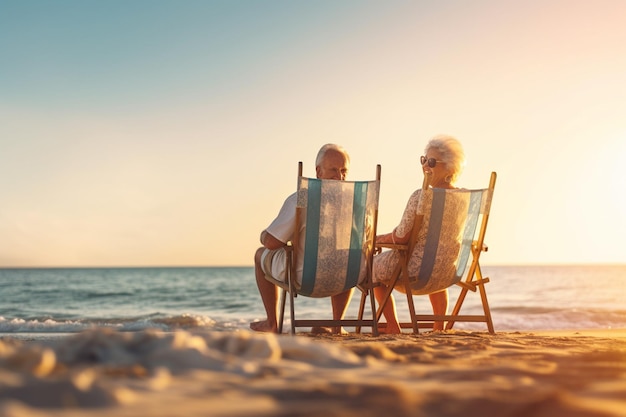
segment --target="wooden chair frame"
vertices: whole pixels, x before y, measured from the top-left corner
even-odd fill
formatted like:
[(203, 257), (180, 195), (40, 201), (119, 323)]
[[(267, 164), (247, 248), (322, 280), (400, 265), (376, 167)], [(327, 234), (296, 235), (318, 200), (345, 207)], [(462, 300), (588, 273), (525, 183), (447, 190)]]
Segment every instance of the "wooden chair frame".
[[(355, 327), (358, 333), (361, 327), (371, 327), (373, 335), (378, 336), (378, 326), (376, 318), (376, 305), (373, 292), (372, 277), (372, 269), (374, 249), (372, 241), (372, 249), (369, 254), (367, 261), (367, 267), (368, 271), (366, 279), (364, 283), (357, 285), (357, 287), (363, 294), (363, 299), (369, 294), (371, 303), (371, 318), (367, 319), (363, 318), (363, 314), (364, 308), (359, 311), (358, 319), (343, 319), (339, 320), (331, 319), (297, 319), (295, 311), (295, 299), (299, 294), (296, 282), (296, 270), (298, 257), (301, 256), (291, 243), (287, 248), (287, 261), (286, 270), (287, 276), (286, 283), (276, 283), (282, 290), (279, 309), (278, 333), (282, 333), (285, 313), (286, 297), (289, 293), (290, 305), (291, 329), (291, 334), (295, 335), (297, 327), (313, 327), (317, 326), (330, 327)], [(373, 212), (373, 240), (375, 239), (378, 214), (378, 207)], [(376, 165), (376, 180), (380, 186), (381, 172), (381, 165)], [(296, 225), (299, 225), (302, 215), (302, 209), (296, 208)], [(298, 163), (298, 178), (302, 177), (302, 162)], [(293, 238), (293, 242), (297, 242), (299, 238), (297, 226)]]
[[(412, 328), (414, 333), (419, 333), (419, 328), (433, 328), (434, 322), (441, 321), (446, 322), (445, 330), (452, 329), (456, 322), (485, 322), (489, 333), (495, 334), (493, 322), (486, 292), (485, 285), (490, 279), (483, 276), (479, 261), (481, 253), (489, 250), (484, 242), (486, 230), (488, 224), (491, 201), (496, 183), (497, 174), (492, 171), (488, 188), (489, 196), (488, 206), (482, 215), (478, 235), (472, 243), (471, 250), (472, 261), (464, 278), (455, 284), (461, 287), (460, 293), (451, 314), (444, 315), (424, 314), (416, 314), (409, 278), (408, 269), (409, 256), (413, 251), (420, 229), (423, 223), (423, 215), (417, 214), (409, 242), (407, 245), (377, 244), (377, 251), (384, 248), (398, 250), (400, 259), (393, 274), (394, 278), (385, 295), (384, 301), (379, 305), (376, 318), (377, 322), (381, 318), (383, 310), (399, 280), (405, 289), (411, 322), (400, 323), (401, 328)], [(483, 315), (461, 315), (460, 311), (468, 291), (480, 293), (483, 310)], [(425, 176), (423, 190), (429, 186), (430, 178)], [(385, 322), (378, 325), (383, 327)]]

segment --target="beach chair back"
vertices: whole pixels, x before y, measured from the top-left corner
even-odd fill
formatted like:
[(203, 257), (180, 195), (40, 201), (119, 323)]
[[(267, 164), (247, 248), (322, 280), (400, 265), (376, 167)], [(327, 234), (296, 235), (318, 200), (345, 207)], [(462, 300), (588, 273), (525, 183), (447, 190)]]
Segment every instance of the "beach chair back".
[[(484, 240), (491, 208), (496, 179), (496, 173), (492, 171), (488, 188), (472, 190), (457, 189), (453, 190), (430, 188), (428, 174), (425, 177), (410, 239), (407, 245), (399, 245), (377, 244), (380, 249), (386, 248), (398, 251), (398, 262), (393, 275), (393, 279), (377, 311), (377, 320), (381, 318), (382, 312), (394, 289), (398, 290), (406, 294), (411, 322), (400, 323), (401, 328), (412, 328), (414, 333), (418, 333), (420, 327), (431, 328), (435, 322), (445, 322), (445, 329), (451, 329), (456, 322), (485, 322), (490, 333), (495, 333), (485, 288), (485, 284), (489, 282), (489, 278), (483, 277), (479, 261), (481, 253), (488, 250)], [(416, 314), (412, 295), (432, 294), (446, 289), (456, 284), (462, 287), (452, 313), (448, 315)], [(483, 308), (483, 314), (469, 315), (461, 315), (460, 311), (468, 291), (479, 291)]]
[(297, 293), (311, 297), (325, 297), (341, 293), (365, 281), (369, 272), (369, 261), (374, 245), (374, 222), (378, 204), (379, 181), (354, 181), (324, 180), (300, 177), (299, 181), (297, 205), (298, 221), (302, 226), (296, 228), (304, 234), (304, 253), (294, 253), (296, 260), (301, 256), (303, 264), (302, 269), (302, 283)]
[(490, 209), (493, 190), (488, 188), (474, 190), (433, 188), (422, 191), (422, 198), (418, 210), (423, 210), (424, 206), (431, 209), (417, 213), (424, 216), (422, 227), (410, 254), (410, 258), (416, 257), (417, 272), (409, 276), (413, 294), (429, 294), (449, 287), (460, 281), (464, 275), (472, 253), (472, 247), (479, 238), (476, 234), (480, 221), (487, 218)]
[[(376, 179), (367, 181), (354, 181), (324, 180), (302, 176), (302, 163), (298, 169), (298, 182), (296, 216), (296, 231), (294, 235), (294, 242), (304, 242), (302, 251), (298, 249), (299, 245), (293, 245), (290, 254), (287, 258), (288, 286), (282, 296), (278, 331), (282, 331), (286, 293), (290, 294), (292, 335), (297, 327), (338, 326), (371, 327), (373, 333), (377, 334), (375, 304), (371, 282), (372, 278), (372, 264), (378, 212), (381, 166), (376, 166)], [(318, 319), (300, 320), (295, 318), (294, 298), (298, 295), (317, 298), (337, 295), (357, 286), (365, 293), (371, 296), (371, 318), (364, 319), (360, 313), (358, 319)]]

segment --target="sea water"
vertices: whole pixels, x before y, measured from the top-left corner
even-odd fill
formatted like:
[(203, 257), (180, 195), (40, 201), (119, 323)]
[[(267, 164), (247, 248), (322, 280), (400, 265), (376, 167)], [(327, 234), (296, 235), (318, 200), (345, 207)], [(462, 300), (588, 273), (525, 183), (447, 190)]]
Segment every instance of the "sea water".
[[(151, 328), (167, 331), (178, 329), (209, 329), (219, 331), (247, 329), (250, 322), (264, 318), (264, 311), (256, 286), (253, 267), (207, 267), (203, 268), (100, 268), (0, 269), (0, 336), (9, 335), (16, 337), (52, 337), (96, 327), (108, 327), (124, 331), (134, 331)], [(626, 265), (568, 265), (564, 266), (484, 266), (481, 272), (491, 279), (486, 288), (496, 331), (513, 331), (626, 328)], [(297, 297), (296, 312), (301, 318), (330, 317), (330, 300)], [(480, 295), (470, 292), (460, 313), (467, 314), (481, 313)], [(417, 312), (431, 313), (428, 297), (415, 297)], [(408, 317), (403, 294), (396, 294), (400, 319)], [(456, 323), (458, 329), (486, 330), (485, 323)], [(348, 315), (356, 315), (360, 294), (356, 291), (348, 310)], [(454, 305), (459, 287), (453, 287), (450, 292), (450, 304)], [(288, 328), (288, 306), (286, 310)]]

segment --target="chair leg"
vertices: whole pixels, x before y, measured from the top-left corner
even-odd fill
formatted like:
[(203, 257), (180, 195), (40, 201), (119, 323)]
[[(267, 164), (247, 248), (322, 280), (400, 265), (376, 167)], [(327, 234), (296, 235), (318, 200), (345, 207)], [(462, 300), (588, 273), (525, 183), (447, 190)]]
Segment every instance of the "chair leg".
[(368, 290), (370, 298), (371, 309), (372, 319), (372, 333), (375, 337), (379, 335), (378, 328), (378, 322), (376, 308), (376, 301), (375, 299), (373, 287), (369, 287), (371, 288)]
[(403, 281), (407, 299), (412, 326), (414, 334), (419, 334), (419, 327), (416, 315), (412, 291), (410, 284), (408, 271), (406, 267), (403, 267), (401, 272), (402, 280)]
[(285, 309), (286, 297), (287, 291), (281, 287), (280, 291), (281, 291), (280, 312), (279, 320), (278, 325), (278, 334), (282, 334), (283, 330), (284, 317)]
[[(466, 282), (471, 283), (473, 280), (475, 275), (480, 273), (480, 267), (478, 261), (480, 254), (480, 250), (476, 250), (476, 248), (472, 246), (472, 261), (467, 274)], [(450, 316), (458, 316), (463, 303), (468, 292), (468, 289), (464, 287), (460, 292), (452, 312)], [(450, 319), (446, 324), (445, 329), (448, 330), (452, 329), (455, 322), (454, 320), (450, 321)]]
[[(476, 261), (475, 273), (478, 289), (480, 293), (484, 316), (483, 317), (490, 334), (495, 334), (492, 318), (486, 292), (486, 290), (480, 265)], [(460, 292), (456, 303), (451, 315), (452, 317), (457, 316), (460, 312), (461, 307), (468, 292), (468, 288), (463, 288)], [(447, 322), (445, 329), (448, 330), (452, 329), (455, 322), (453, 318)], [(469, 279), (470, 283), (474, 279)]]
[(289, 292), (290, 298), (290, 306), (291, 326), (291, 335), (295, 335), (296, 331), (295, 322), (295, 312), (294, 301), (295, 303), (294, 297), (294, 292), (290, 290)]
[[(364, 289), (359, 289), (361, 290), (361, 296), (359, 309), (358, 314), (358, 319), (359, 321), (363, 320), (364, 311), (366, 302), (367, 295), (367, 291), (362, 290)], [(361, 332), (361, 326), (357, 326), (354, 331), (358, 334), (362, 333)]]
[(419, 326), (417, 320), (414, 303), (412, 292), (410, 286), (406, 280), (405, 288), (411, 321), (414, 334), (419, 334)]
[(494, 334), (495, 332), (493, 324), (489, 306), (487, 298), (486, 291), (484, 284), (480, 282), (479, 289), (481, 296), (486, 323), (490, 334)]
[[(362, 293), (360, 303), (358, 317), (358, 321), (363, 321), (364, 312), (367, 298), (369, 294), (370, 301), (370, 305), (372, 317), (372, 323), (371, 328), (373, 336), (379, 336), (378, 327), (378, 323), (376, 305), (376, 301), (373, 286), (370, 285), (370, 287), (368, 290), (360, 289)], [(356, 333), (359, 334), (361, 333), (361, 326), (356, 326)]]
[(482, 268), (481, 270), (480, 264), (477, 264), (476, 273), (478, 279), (478, 283), (479, 291), (481, 295), (481, 299), (486, 323), (488, 328), (489, 333), (494, 334), (495, 332), (490, 311), (490, 309), (487, 297), (486, 290), (482, 273)]

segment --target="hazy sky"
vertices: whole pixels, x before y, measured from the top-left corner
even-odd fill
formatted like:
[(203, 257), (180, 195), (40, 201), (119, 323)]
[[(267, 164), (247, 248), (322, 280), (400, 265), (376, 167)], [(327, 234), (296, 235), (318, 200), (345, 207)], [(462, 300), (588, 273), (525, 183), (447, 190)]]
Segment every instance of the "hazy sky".
[(455, 135), (464, 144), (469, 162), (458, 184), (469, 188), (486, 187), (491, 170), (499, 173), (487, 238), (490, 249), (481, 259), (486, 264), (626, 262), (626, 188), (623, 181), (626, 153), (626, 0), (454, 1), (255, 1), (65, 0), (47, 1), (0, 0), (0, 267), (31, 266), (251, 265), (260, 231), (267, 226), (296, 184), (297, 161), (304, 161), (305, 174), (314, 176), (314, 156), (322, 144), (333, 141), (346, 147), (353, 158), (349, 179), (372, 179), (377, 162), (382, 165), (379, 232), (388, 232), (397, 224), (410, 193), (422, 183), (419, 158), (428, 139), (439, 132)]

